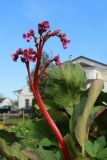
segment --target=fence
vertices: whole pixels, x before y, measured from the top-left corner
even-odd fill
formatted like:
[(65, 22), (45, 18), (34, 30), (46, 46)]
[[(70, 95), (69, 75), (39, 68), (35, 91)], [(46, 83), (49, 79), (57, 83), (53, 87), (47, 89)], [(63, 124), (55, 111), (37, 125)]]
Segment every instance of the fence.
[(0, 119), (3, 119), (3, 117), (8, 118), (22, 118), (24, 116), (26, 118), (30, 117), (29, 116), (29, 114), (25, 113), (24, 114), (24, 110), (22, 113), (13, 113), (15, 114), (11, 113), (6, 113), (0, 114)]

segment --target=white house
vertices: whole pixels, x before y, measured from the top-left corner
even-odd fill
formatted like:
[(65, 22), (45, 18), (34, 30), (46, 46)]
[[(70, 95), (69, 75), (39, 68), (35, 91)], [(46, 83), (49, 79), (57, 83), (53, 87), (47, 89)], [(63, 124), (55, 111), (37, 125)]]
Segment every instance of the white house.
[(0, 109), (6, 108), (7, 107), (11, 107), (12, 105), (12, 101), (10, 99), (6, 98), (0, 98)]
[(0, 113), (4, 113), (5, 112), (6, 113), (10, 111), (11, 111), (12, 103), (12, 101), (10, 99), (6, 98), (0, 98)]
[(24, 86), (22, 89), (14, 91), (15, 95), (16, 94), (18, 98), (18, 109), (25, 108), (29, 109), (32, 105), (33, 99), (34, 99), (33, 95), (34, 94), (30, 91), (29, 86)]
[(86, 73), (87, 81), (87, 87), (89, 86), (91, 81), (95, 79), (103, 79), (104, 81), (104, 91), (107, 91), (107, 65), (103, 63), (96, 61), (86, 57), (81, 56), (79, 57), (78, 57), (72, 60), (71, 62), (74, 63), (79, 63), (84, 69)]

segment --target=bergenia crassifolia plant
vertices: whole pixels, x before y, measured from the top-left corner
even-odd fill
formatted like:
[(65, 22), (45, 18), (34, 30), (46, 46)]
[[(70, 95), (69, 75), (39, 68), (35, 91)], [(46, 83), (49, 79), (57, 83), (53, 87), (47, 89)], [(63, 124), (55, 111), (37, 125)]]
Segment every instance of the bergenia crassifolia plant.
[[(47, 40), (52, 37), (58, 37), (62, 43), (64, 49), (66, 49), (68, 44), (70, 43), (70, 40), (68, 40), (65, 33), (61, 33), (59, 29), (54, 30), (56, 31), (51, 32), (50, 29), (50, 25), (48, 21), (43, 21), (43, 22), (38, 24), (38, 34), (39, 34), (38, 39), (36, 35), (35, 36), (35, 31), (31, 29), (29, 32), (23, 34), (23, 38), (27, 40), (27, 42), (30, 42), (33, 38), (35, 46), (35, 50), (31, 48), (25, 49), (23, 49), (19, 48), (12, 56), (13, 61), (15, 61), (15, 62), (20, 58), (23, 63), (25, 63), (27, 69), (30, 85), (35, 98), (45, 119), (48, 123), (56, 136), (57, 139), (59, 143), (59, 145), (64, 155), (64, 159), (66, 160), (70, 160), (70, 157), (65, 143), (63, 137), (60, 132), (56, 125), (50, 116), (46, 108), (45, 104), (44, 104), (40, 95), (40, 92), (38, 88), (38, 81), (40, 76), (45, 76), (47, 67), (49, 67), (49, 66), (51, 62), (55, 62), (56, 65), (59, 66), (63, 63), (60, 62), (60, 56), (58, 55), (48, 61), (45, 65), (41, 72), (40, 72), (39, 68), (40, 70), (41, 59), (43, 51), (43, 48)], [(32, 78), (30, 68), (30, 62), (34, 62), (36, 64), (34, 72), (34, 76), (32, 80)]]

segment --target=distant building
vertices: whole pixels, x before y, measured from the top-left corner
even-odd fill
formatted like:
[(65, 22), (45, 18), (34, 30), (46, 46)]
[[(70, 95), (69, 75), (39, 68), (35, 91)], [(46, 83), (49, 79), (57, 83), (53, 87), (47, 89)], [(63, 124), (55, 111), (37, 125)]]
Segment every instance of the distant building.
[(33, 98), (33, 93), (30, 91), (29, 86), (24, 86), (22, 89), (14, 91), (15, 95), (17, 95), (18, 99), (18, 109), (26, 108), (27, 109), (31, 108), (34, 97)]
[(96, 79), (100, 79), (104, 80), (104, 91), (106, 91), (107, 93), (107, 65), (103, 63), (99, 62), (89, 58), (81, 56), (80, 56), (76, 58), (71, 61), (71, 62), (77, 64), (75, 63), (79, 63), (84, 69), (86, 73), (87, 81), (87, 87), (89, 86), (92, 80)]
[(6, 98), (0, 98), (0, 112), (6, 112), (11, 110), (12, 105), (12, 101), (10, 99)]

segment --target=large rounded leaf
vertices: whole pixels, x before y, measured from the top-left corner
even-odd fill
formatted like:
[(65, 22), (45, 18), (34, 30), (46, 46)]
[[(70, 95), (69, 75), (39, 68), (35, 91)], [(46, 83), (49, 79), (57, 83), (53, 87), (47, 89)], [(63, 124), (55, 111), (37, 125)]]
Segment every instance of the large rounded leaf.
[(80, 101), (80, 96), (81, 92), (80, 92), (84, 82), (85, 82), (86, 76), (85, 77), (85, 72), (82, 67), (78, 64), (74, 64), (67, 62), (68, 63), (64, 63), (62, 66), (58, 67), (55, 66), (48, 69), (47, 72), (47, 85), (44, 89), (44, 96), (45, 94), (44, 102), (45, 102), (47, 106), (55, 107), (66, 108), (72, 107), (74, 104), (78, 104)]

